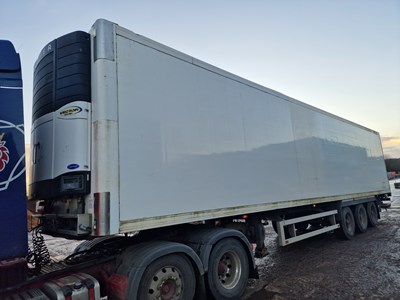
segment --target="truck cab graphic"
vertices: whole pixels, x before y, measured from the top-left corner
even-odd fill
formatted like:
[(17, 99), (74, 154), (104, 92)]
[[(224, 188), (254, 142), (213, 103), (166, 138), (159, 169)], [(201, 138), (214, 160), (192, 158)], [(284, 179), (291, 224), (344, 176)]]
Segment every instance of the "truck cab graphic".
[(5, 120), (0, 120), (0, 191), (7, 190), (11, 182), (15, 180), (21, 176), (25, 176), (25, 155), (24, 150), (21, 146), (21, 144), (24, 148), (24, 131), (23, 124), (13, 124)]
[(4, 170), (6, 165), (9, 161), (9, 151), (7, 147), (5, 145), (6, 142), (5, 141), (1, 141), (2, 136), (0, 134), (0, 172)]
[(16, 52), (12, 43), (4, 40), (0, 40), (0, 211), (3, 215), (0, 219), (0, 235), (2, 239), (0, 250), (0, 261), (5, 259), (14, 258), (19, 258), (23, 259), (27, 253), (27, 212), (25, 166), (25, 149), (23, 115), (23, 106), (22, 89), (21, 68), (19, 54)]

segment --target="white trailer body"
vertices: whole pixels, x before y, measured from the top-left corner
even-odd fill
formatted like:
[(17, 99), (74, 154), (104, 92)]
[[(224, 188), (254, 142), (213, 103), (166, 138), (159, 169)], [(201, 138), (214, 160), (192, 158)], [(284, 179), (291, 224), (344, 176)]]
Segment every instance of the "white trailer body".
[[(16, 250), (0, 261), (0, 299), (50, 298), (65, 299), (178, 299), (242, 299), (249, 278), (259, 278), (254, 258), (268, 255), (265, 243), (265, 220), (271, 221), (281, 246), (333, 231), (347, 240), (378, 224), (380, 204), (389, 191), (379, 135), (373, 131), (253, 83), (136, 34), (108, 21), (98, 19), (90, 32), (75, 31), (53, 40), (42, 51), (35, 65), (32, 115), (31, 180), (28, 193), (41, 211), (39, 225), (32, 229), (32, 248), (25, 259)], [(88, 238), (62, 261), (52, 261), (43, 239), (42, 232)], [(4, 42), (0, 55), (13, 58), (19, 64), (15, 51), (4, 51)], [(23, 224), (9, 218), (7, 227), (13, 229)], [(14, 206), (17, 214), (24, 215), (26, 208)], [(22, 112), (22, 107), (7, 110), (13, 115)], [(17, 195), (21, 188), (14, 184), (10, 192)]]
[[(81, 118), (80, 142), (72, 156), (67, 146), (63, 145), (48, 150), (49, 156), (58, 154), (68, 160), (60, 166), (51, 162), (45, 167), (38, 162), (33, 163), (33, 182), (51, 179), (71, 171), (71, 166), (90, 172), (90, 193), (84, 195), (85, 213), (91, 216), (92, 235), (123, 233), (165, 226), (312, 204), (365, 197), (390, 192), (379, 134), (371, 130), (234, 75), (132, 32), (108, 21), (98, 20), (90, 31), (91, 53), (91, 103), (83, 107), (79, 101), (70, 103), (58, 110), (63, 111), (73, 106), (81, 107), (90, 114)], [(38, 144), (36, 132), (39, 125), (33, 127), (34, 145)], [(57, 120), (56, 111), (44, 118)], [(49, 129), (50, 134), (60, 139), (60, 135)], [(75, 163), (80, 154), (84, 163)], [(67, 130), (59, 128), (60, 132), (67, 136)], [(91, 137), (82, 143), (88, 133)]]

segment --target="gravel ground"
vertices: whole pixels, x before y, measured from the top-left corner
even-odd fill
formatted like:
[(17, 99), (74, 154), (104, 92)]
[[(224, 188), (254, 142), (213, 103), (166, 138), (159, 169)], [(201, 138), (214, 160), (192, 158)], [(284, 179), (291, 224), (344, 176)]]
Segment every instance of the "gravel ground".
[(350, 241), (339, 240), (334, 234), (328, 233), (284, 247), (278, 247), (276, 235), (271, 226), (266, 227), (266, 243), (270, 254), (265, 258), (255, 260), (259, 267), (260, 279), (256, 280), (250, 280), (244, 299), (250, 300), (289, 299), (400, 299), (400, 190), (392, 189), (392, 207), (381, 212), (381, 220), (376, 228), (369, 228), (364, 234), (358, 234)]

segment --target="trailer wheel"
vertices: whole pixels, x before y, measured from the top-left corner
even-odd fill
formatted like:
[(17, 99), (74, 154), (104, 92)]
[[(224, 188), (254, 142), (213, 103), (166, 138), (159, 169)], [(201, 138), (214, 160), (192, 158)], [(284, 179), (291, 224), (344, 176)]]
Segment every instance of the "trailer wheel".
[(177, 254), (171, 254), (160, 258), (151, 263), (146, 269), (144, 275), (141, 279), (137, 299), (153, 300), (158, 299), (193, 299), (196, 287), (196, 280), (194, 271), (190, 261), (185, 256)]
[(341, 238), (350, 239), (354, 237), (355, 233), (355, 222), (354, 217), (352, 211), (349, 207), (344, 207), (343, 209), (342, 207), (341, 220), (341, 226), (338, 232)]
[(368, 218), (366, 210), (364, 205), (363, 204), (359, 204), (355, 206), (354, 214), (355, 220), (357, 227), (358, 231), (362, 233), (366, 231), (368, 227)]
[(368, 202), (367, 205), (368, 224), (368, 226), (373, 227), (374, 227), (377, 225), (378, 221), (378, 209), (375, 203), (373, 202)]
[(212, 250), (209, 260), (209, 267), (206, 279), (208, 290), (215, 299), (240, 299), (246, 289), (249, 273), (249, 265), (246, 253), (241, 243), (233, 238), (226, 238), (217, 243)]

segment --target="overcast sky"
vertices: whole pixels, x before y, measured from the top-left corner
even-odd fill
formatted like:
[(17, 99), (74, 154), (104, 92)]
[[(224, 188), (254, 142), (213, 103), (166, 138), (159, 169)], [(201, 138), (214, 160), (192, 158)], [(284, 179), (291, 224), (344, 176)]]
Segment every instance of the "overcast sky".
[(0, 0), (0, 39), (7, 39), (13, 42), (22, 59), (24, 86), (24, 98), (26, 131), (30, 133), (33, 65), (40, 51), (49, 41), (75, 30), (88, 31), (97, 18), (105, 18), (131, 30), (245, 78), (332, 113), (380, 132), (386, 156), (400, 157), (400, 0), (277, 0), (249, 1), (223, 0), (180, 1), (176, 0), (142, 1), (99, 0), (95, 1), (73, 0), (64, 1), (48, 0)]

